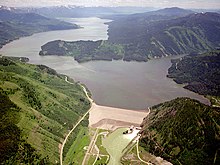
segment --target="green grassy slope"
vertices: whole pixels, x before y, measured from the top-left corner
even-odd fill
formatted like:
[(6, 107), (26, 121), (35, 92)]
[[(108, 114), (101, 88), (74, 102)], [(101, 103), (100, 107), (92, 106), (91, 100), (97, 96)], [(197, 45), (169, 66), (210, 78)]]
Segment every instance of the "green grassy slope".
[[(0, 59), (0, 87), (3, 94), (10, 99), (13, 105), (15, 104), (18, 109), (16, 122), (13, 124), (21, 130), (21, 138), (31, 145), (32, 147), (36, 149), (37, 154), (41, 154), (41, 158), (48, 156), (51, 163), (54, 164), (59, 161), (59, 145), (63, 140), (68, 131), (89, 108), (90, 104), (85, 95), (80, 85), (76, 83), (72, 84), (68, 84), (64, 79), (64, 76), (58, 74), (53, 70), (45, 66), (41, 65), (38, 66), (20, 62), (18, 58), (11, 60), (2, 56)], [(1, 146), (0, 151), (5, 147)], [(10, 110), (6, 108), (6, 112)], [(77, 132), (72, 133), (77, 135)]]
[(220, 109), (211, 107), (200, 103), (200, 102), (187, 98), (177, 98), (177, 99), (157, 105), (151, 108), (151, 112), (149, 116), (145, 118), (142, 124), (143, 127), (142, 132), (142, 136), (140, 145), (150, 152), (157, 156), (160, 156), (173, 163), (174, 164), (187, 164), (194, 165), (220, 164), (220, 119), (219, 117), (220, 113)]
[(19, 112), (20, 112), (20, 108), (15, 105), (8, 97), (4, 91), (0, 87), (0, 108), (1, 106), (0, 113), (0, 145), (0, 164), (17, 164), (40, 163), (44, 164), (48, 163), (48, 161), (47, 157), (42, 158), (30, 144), (28, 144), (26, 140), (22, 139), (22, 131), (16, 124), (20, 121), (20, 117)]

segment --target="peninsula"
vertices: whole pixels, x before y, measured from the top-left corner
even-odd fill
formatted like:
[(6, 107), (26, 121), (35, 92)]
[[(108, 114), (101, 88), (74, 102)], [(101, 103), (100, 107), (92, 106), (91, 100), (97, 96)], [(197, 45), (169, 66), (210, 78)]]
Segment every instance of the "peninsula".
[[(193, 52), (201, 53), (215, 49), (219, 46), (220, 39), (219, 38), (220, 31), (218, 27), (220, 26), (220, 14), (208, 12), (206, 13), (193, 13), (192, 11), (176, 8), (170, 8), (161, 10), (153, 12), (143, 13), (126, 16), (108, 23), (109, 27), (108, 34), (109, 38), (105, 41), (81, 41), (69, 42), (60, 40), (49, 42), (42, 46), (39, 54), (43, 56), (48, 55), (73, 56), (76, 61), (83, 62), (94, 60), (117, 60), (121, 59), (125, 61), (143, 61), (145, 62), (153, 58), (158, 58), (166, 56), (171, 56), (183, 54), (189, 54)], [(178, 15), (170, 14), (171, 13), (178, 13)]]

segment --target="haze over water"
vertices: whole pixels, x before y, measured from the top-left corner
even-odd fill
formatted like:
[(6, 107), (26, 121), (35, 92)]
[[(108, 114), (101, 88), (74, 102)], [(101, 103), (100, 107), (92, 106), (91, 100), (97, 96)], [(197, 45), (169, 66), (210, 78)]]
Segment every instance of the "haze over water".
[(95, 61), (79, 64), (70, 57), (66, 57), (50, 56), (42, 57), (38, 55), (41, 46), (50, 41), (59, 39), (68, 41), (85, 40), (93, 40), (108, 39), (107, 32), (108, 27), (104, 24), (107, 20), (96, 18), (79, 18), (75, 19), (65, 19), (66, 21), (73, 22), (85, 28), (74, 30), (65, 30), (40, 33), (14, 41), (6, 45), (0, 50), (0, 54), (8, 56), (21, 56), (30, 58), (30, 63), (39, 64), (43, 64), (55, 69), (60, 73), (65, 74), (85, 84), (92, 93), (93, 97), (97, 104), (130, 109), (145, 109), (150, 106), (179, 97), (190, 97), (201, 101), (208, 104), (208, 100), (197, 94), (184, 89), (172, 80), (166, 77), (168, 68), (171, 66), (170, 58), (154, 59), (147, 62), (134, 62), (112, 61), (113, 62), (105, 61)]

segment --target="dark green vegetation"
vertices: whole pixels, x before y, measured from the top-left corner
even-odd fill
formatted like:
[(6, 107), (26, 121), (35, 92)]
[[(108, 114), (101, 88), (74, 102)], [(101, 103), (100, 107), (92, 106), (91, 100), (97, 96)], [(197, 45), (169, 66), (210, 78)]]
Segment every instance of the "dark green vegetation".
[(19, 38), (22, 37), (31, 35), (35, 33), (53, 30), (62, 30), (69, 29), (78, 28), (78, 26), (73, 24), (68, 23), (54, 19), (48, 18), (45, 17), (37, 14), (31, 13), (18, 13), (4, 9), (0, 9), (0, 48), (4, 45), (11, 41)]
[(220, 51), (213, 51), (208, 53), (200, 54), (194, 54), (178, 59), (172, 60), (172, 66), (169, 68), (168, 73), (168, 77), (173, 78), (175, 82), (182, 84), (187, 83), (187, 84), (184, 88), (188, 89), (194, 92), (204, 95), (220, 96)]
[(76, 61), (80, 62), (84, 62), (94, 60), (107, 60), (111, 61), (113, 59), (115, 60), (122, 59), (124, 54), (123, 46), (122, 46), (118, 44), (113, 44), (106, 41), (81, 41), (69, 42), (58, 40), (57, 41), (53, 41), (46, 44), (41, 47), (42, 49), (39, 54), (42, 55), (57, 55), (62, 56), (64, 55), (73, 56)]
[[(108, 40), (113, 43), (122, 44), (125, 46), (125, 56), (130, 56), (131, 60), (132, 59), (138, 56), (142, 57), (144, 59), (155, 57), (159, 57), (169, 55), (187, 54), (195, 51), (198, 52), (202, 52), (213, 49), (219, 46), (220, 40), (219, 35), (220, 37), (220, 14), (214, 13), (206, 13), (190, 14), (189, 11), (185, 11), (181, 9), (175, 8), (165, 9), (158, 12), (153, 12), (141, 14), (137, 14), (125, 17), (114, 21), (109, 23), (109, 32), (108, 30), (109, 39)], [(179, 14), (176, 15), (171, 13), (178, 13), (179, 10)], [(185, 16), (187, 14), (190, 15)]]
[(20, 109), (17, 105), (12, 102), (3, 90), (4, 89), (0, 88), (0, 108), (1, 106), (0, 113), (0, 164), (26, 164), (39, 163), (44, 164), (48, 162), (47, 158), (41, 159), (40, 156), (32, 146), (23, 139), (22, 138), (21, 129), (15, 124), (18, 124), (20, 120), (20, 116), (19, 115)]
[(214, 13), (202, 13), (194, 14), (193, 11), (176, 8), (169, 8), (156, 11), (136, 14), (121, 17), (112, 22), (108, 23), (109, 27), (108, 33), (109, 37), (108, 41), (84, 41), (70, 42), (58, 41), (50, 42), (42, 46), (42, 50), (39, 55), (72, 55), (79, 62), (94, 60), (103, 60), (122, 59), (126, 61), (136, 60), (137, 61), (146, 61), (151, 58), (171, 55), (188, 54), (192, 52), (202, 52), (215, 49), (215, 48), (219, 47), (220, 39), (218, 36), (220, 36), (220, 14)]
[[(72, 84), (67, 83), (64, 79), (65, 77), (59, 74), (54, 70), (42, 65), (33, 65), (20, 62), (20, 58), (12, 58), (0, 57), (0, 85), (1, 97), (0, 102), (1, 106), (1, 117), (0, 156), (1, 163), (8, 164), (7, 162), (15, 162), (27, 164), (28, 162), (36, 164), (43, 160), (54, 164), (59, 163), (59, 145), (63, 140), (65, 135), (85, 112), (89, 109), (90, 105), (80, 85), (76, 83)], [(72, 133), (72, 139), (77, 136), (79, 130)], [(82, 126), (87, 125), (89, 121), (82, 122)]]
[(200, 103), (200, 102), (187, 98), (177, 98), (177, 99), (157, 105), (151, 108), (151, 112), (149, 116), (145, 118), (142, 124), (142, 136), (140, 144), (143, 147), (148, 151), (157, 156), (160, 156), (173, 163), (174, 164), (195, 165), (220, 164), (220, 117), (219, 119), (220, 112), (220, 108), (213, 108), (209, 106)]

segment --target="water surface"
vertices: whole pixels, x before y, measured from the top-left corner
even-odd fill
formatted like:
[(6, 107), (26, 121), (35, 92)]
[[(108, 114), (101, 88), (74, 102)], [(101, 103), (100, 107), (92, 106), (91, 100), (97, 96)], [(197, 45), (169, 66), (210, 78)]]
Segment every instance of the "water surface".
[(127, 128), (120, 128), (116, 130), (108, 135), (102, 140), (102, 144), (106, 149), (110, 156), (110, 160), (108, 164), (109, 165), (118, 165), (122, 164), (120, 162), (121, 157), (124, 155), (124, 150), (132, 140), (137, 134), (136, 132), (132, 134), (128, 134), (124, 135), (123, 132), (127, 130)]
[(113, 61), (112, 62), (106, 61), (95, 61), (79, 64), (71, 57), (66, 57), (50, 56), (42, 57), (38, 55), (41, 46), (50, 41), (59, 39), (68, 41), (85, 40), (95, 40), (106, 39), (108, 38), (107, 33), (108, 26), (104, 24), (107, 20), (96, 18), (79, 18), (75, 19), (64, 19), (67, 21), (76, 23), (84, 28), (73, 30), (65, 30), (40, 33), (14, 41), (6, 45), (0, 50), (0, 54), (11, 56), (22, 56), (30, 58), (30, 63), (39, 64), (43, 64), (55, 69), (59, 72), (67, 75), (87, 85), (87, 86), (92, 93), (93, 97), (97, 104), (115, 107), (133, 109), (145, 109), (150, 106), (179, 97), (190, 97), (199, 100), (204, 103), (208, 103), (208, 100), (197, 94), (182, 88), (182, 85), (178, 85), (172, 80), (166, 77), (168, 68), (171, 66), (170, 57), (166, 58), (149, 60), (149, 62), (135, 62)]

